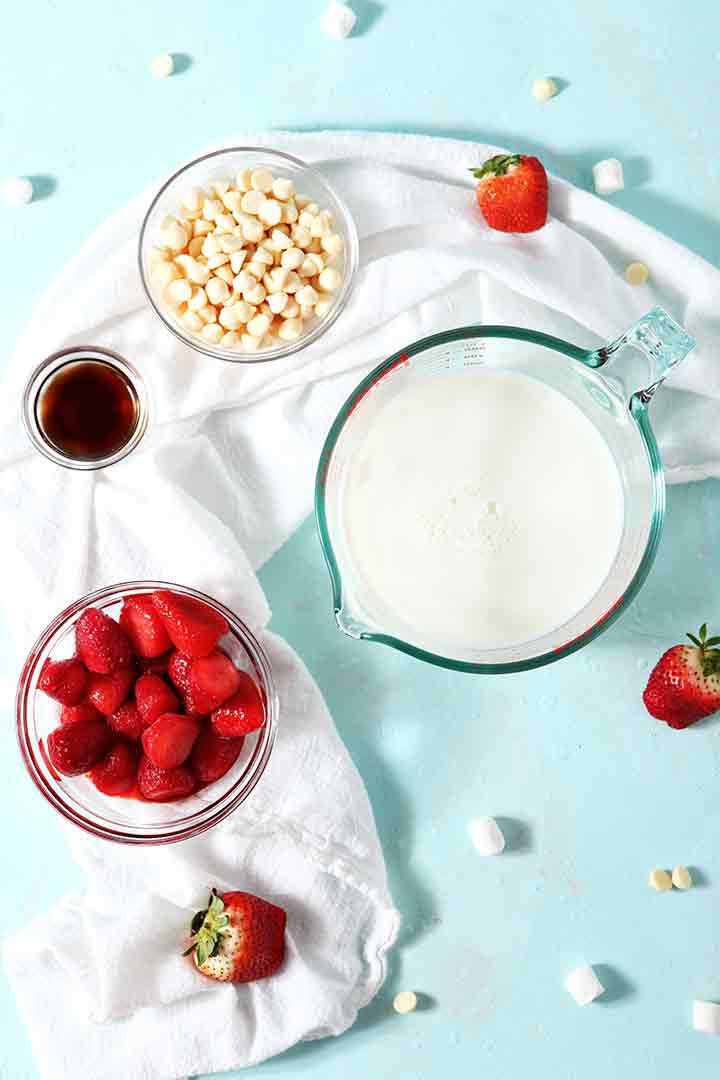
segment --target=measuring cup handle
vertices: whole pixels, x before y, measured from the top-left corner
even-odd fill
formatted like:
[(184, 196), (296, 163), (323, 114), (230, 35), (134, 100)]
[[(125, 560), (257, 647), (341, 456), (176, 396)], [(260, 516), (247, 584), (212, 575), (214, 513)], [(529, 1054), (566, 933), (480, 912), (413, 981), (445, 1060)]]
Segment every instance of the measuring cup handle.
[(648, 403), (655, 391), (669, 373), (696, 346), (696, 341), (661, 307), (657, 306), (652, 309), (619, 338), (595, 351), (592, 356), (592, 365), (603, 370), (603, 376), (629, 401), (635, 398)]

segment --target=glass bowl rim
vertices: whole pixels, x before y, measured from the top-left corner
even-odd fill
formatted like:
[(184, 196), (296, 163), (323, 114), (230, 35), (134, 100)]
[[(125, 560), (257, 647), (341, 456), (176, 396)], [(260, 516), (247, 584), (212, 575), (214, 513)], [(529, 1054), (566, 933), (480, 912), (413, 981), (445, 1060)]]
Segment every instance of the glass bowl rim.
[(320, 456), (316, 472), (314, 496), (315, 519), (325, 560), (331, 581), (333, 610), (338, 628), (356, 638), (386, 645), (415, 658), (446, 669), (475, 674), (508, 674), (533, 669), (555, 662), (587, 645), (612, 625), (638, 593), (653, 564), (659, 543), (665, 514), (665, 478), (660, 454), (648, 416), (649, 400), (641, 394), (634, 395), (629, 404), (629, 410), (638, 427), (648, 455), (653, 499), (650, 524), (646, 546), (632, 577), (623, 593), (596, 622), (575, 638), (547, 652), (523, 659), (496, 663), (464, 661), (431, 652), (393, 635), (359, 626), (351, 630), (343, 618), (344, 592), (341, 573), (330, 535), (326, 510), (326, 482), (335, 448), (343, 430), (359, 402), (384, 376), (411, 357), (438, 346), (465, 339), (500, 337), (532, 343), (561, 353), (592, 368), (598, 368), (597, 349), (585, 349), (546, 333), (512, 325), (486, 324), (464, 326), (426, 336), (406, 346), (375, 366), (353, 390), (340, 408), (327, 434)]
[[(34, 784), (54, 810), (86, 832), (109, 841), (138, 845), (155, 845), (182, 841), (212, 828), (232, 813), (251, 793), (264, 773), (273, 749), (277, 733), (279, 700), (269, 658), (249, 627), (225, 605), (200, 590), (170, 582), (149, 579), (122, 582), (87, 593), (67, 606), (46, 626), (29, 651), (19, 678), (16, 696), (16, 733), (23, 761)], [(77, 614), (94, 603), (119, 601), (127, 592), (133, 591), (138, 595), (159, 589), (167, 589), (204, 602), (227, 619), (233, 636), (247, 652), (264, 682), (266, 718), (247, 766), (242, 775), (214, 801), (206, 804), (196, 813), (173, 822), (139, 823), (115, 827), (94, 811), (85, 809), (81, 812), (64, 799), (45, 778), (49, 767), (40, 767), (37, 762), (38, 754), (29, 729), (34, 710), (34, 700), (29, 700), (32, 677), (43, 655)]]
[[(144, 215), (139, 234), (138, 249), (138, 265), (143, 291), (151, 307), (161, 322), (181, 343), (206, 356), (236, 364), (258, 364), (272, 362), (296, 353), (318, 340), (336, 321), (346, 306), (354, 287), (359, 263), (359, 239), (354, 219), (344, 200), (320, 171), (306, 161), (283, 151), (261, 146), (232, 146), (218, 149), (199, 156), (181, 166), (156, 191)], [(330, 313), (319, 320), (316, 326), (298, 340), (255, 354), (224, 350), (185, 334), (166, 317), (160, 304), (155, 301), (145, 272), (144, 255), (150, 218), (160, 199), (184, 173), (198, 165), (216, 158), (239, 153), (276, 158), (290, 163), (311, 175), (316, 182), (329, 193), (341, 212), (349, 240), (343, 286), (336, 296), (336, 302)]]

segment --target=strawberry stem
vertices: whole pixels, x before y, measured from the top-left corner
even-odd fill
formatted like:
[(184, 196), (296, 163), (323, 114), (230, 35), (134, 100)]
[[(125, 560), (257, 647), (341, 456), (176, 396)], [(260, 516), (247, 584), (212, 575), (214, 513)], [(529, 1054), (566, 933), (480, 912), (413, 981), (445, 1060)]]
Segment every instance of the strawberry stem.
[(207, 908), (196, 913), (191, 924), (191, 936), (192, 942), (189, 948), (183, 952), (183, 957), (195, 952), (196, 965), (201, 966), (211, 956), (216, 955), (219, 949), (222, 934), (227, 932), (229, 924), (229, 919), (225, 912), (224, 901), (213, 887), (210, 894)]
[(501, 176), (506, 174), (511, 169), (521, 164), (521, 155), (515, 154), (510, 155), (497, 155), (489, 159), (479, 168), (475, 168), (469, 170), (475, 178), (479, 180), (491, 176)]
[(720, 644), (720, 636), (707, 637), (707, 623), (703, 623), (697, 636), (688, 632), (687, 636), (699, 650), (701, 666), (705, 676), (710, 676), (720, 672), (720, 650), (714, 647)]

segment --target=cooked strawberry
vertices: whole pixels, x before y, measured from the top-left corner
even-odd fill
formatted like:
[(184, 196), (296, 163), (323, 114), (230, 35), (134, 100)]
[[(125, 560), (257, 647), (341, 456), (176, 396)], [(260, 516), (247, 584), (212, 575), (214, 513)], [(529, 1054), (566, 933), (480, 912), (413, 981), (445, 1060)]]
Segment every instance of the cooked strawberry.
[(124, 631), (138, 656), (144, 658), (156, 658), (169, 651), (173, 645), (149, 594), (125, 597), (119, 620), (120, 626)]
[(493, 156), (479, 168), (470, 170), (478, 182), (476, 186), (476, 198), (484, 219), (491, 228), (498, 231), (516, 233), (528, 233), (541, 228), (547, 220), (548, 206), (548, 183), (546, 171), (537, 157), (518, 154)]
[(89, 674), (86, 692), (86, 701), (93, 705), (104, 715), (109, 716), (116, 712), (127, 697), (135, 678), (135, 672), (133, 668), (127, 667), (109, 674)]
[(190, 670), (192, 663), (192, 659), (179, 651), (176, 651), (171, 654), (168, 664), (167, 673), (171, 681), (184, 697), (190, 689)]
[(173, 643), (179, 651), (193, 658), (200, 658), (209, 654), (221, 636), (228, 632), (228, 624), (226, 619), (201, 601), (168, 591), (158, 591), (152, 594), (152, 600)]
[(124, 741), (118, 740), (110, 749), (106, 756), (93, 767), (89, 774), (89, 778), (98, 789), (105, 794), (114, 796), (126, 793), (134, 788), (140, 754), (137, 748)]
[(59, 727), (50, 733), (47, 739), (47, 749), (50, 762), (60, 772), (66, 775), (76, 775), (86, 772), (104, 756), (112, 741), (112, 734), (101, 718), (79, 720)]
[(227, 773), (239, 756), (244, 742), (244, 738), (221, 738), (210, 729), (205, 728), (199, 735), (194, 745), (190, 759), (190, 763), (201, 783), (209, 783), (217, 780)]
[(87, 671), (83, 664), (78, 658), (54, 661), (47, 659), (42, 668), (38, 683), (38, 688), (55, 700), (67, 706), (73, 706), (78, 704), (82, 701), (85, 691), (87, 680)]
[(164, 713), (173, 713), (179, 710), (180, 702), (177, 696), (164, 680), (158, 675), (148, 674), (140, 677), (135, 684), (135, 695), (137, 706), (145, 726), (148, 726)]
[(667, 723), (671, 728), (683, 729), (720, 709), (720, 649), (715, 647), (720, 644), (720, 637), (707, 637), (707, 624), (703, 624), (698, 636), (687, 634), (693, 645), (676, 645), (665, 652), (651, 673), (643, 695), (644, 704), (652, 716)]
[(212, 713), (211, 724), (217, 735), (227, 738), (243, 736), (263, 726), (265, 719), (265, 712), (261, 695), (256, 683), (246, 672), (237, 672), (240, 680), (238, 689), (230, 699)]
[(90, 607), (85, 610), (76, 623), (75, 630), (76, 647), (78, 655), (90, 672), (101, 674), (108, 674), (128, 666), (132, 660), (132, 649), (128, 638), (116, 622), (100, 610)]
[(175, 654), (171, 651), (154, 658), (150, 658), (136, 657), (136, 665), (140, 674), (154, 674), (163, 675), (167, 674), (170, 658)]
[(167, 802), (186, 797), (196, 789), (197, 781), (194, 772), (185, 765), (170, 769), (161, 769), (143, 755), (138, 768), (137, 777), (138, 789), (143, 798), (149, 801)]
[(240, 687), (240, 673), (227, 655), (219, 649), (215, 649), (206, 657), (192, 661), (190, 672), (190, 687), (186, 700), (188, 709), (202, 715), (212, 712), (229, 699)]
[(283, 909), (250, 893), (234, 891), (221, 896), (213, 889), (206, 909), (196, 914), (191, 925), (192, 944), (184, 955), (192, 953), (196, 968), (208, 977), (220, 981), (249, 982), (270, 976), (280, 968), (284, 960), (286, 915)]
[(129, 699), (117, 709), (107, 720), (109, 726), (117, 734), (134, 741), (139, 741), (146, 726), (135, 702)]
[(152, 763), (163, 769), (171, 769), (182, 764), (189, 756), (200, 731), (200, 724), (195, 718), (179, 714), (168, 713), (159, 717), (143, 732), (142, 742), (145, 753)]
[(65, 705), (61, 710), (60, 717), (60, 722), (62, 725), (74, 723), (80, 720), (95, 719), (101, 719), (101, 715), (95, 707), (91, 704), (85, 702), (72, 706)]

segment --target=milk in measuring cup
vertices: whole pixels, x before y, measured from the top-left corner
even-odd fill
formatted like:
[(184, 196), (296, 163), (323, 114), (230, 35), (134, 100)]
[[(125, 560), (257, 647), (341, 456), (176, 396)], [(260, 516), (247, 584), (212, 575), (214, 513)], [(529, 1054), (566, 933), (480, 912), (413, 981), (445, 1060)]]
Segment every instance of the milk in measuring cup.
[(551, 387), (522, 373), (487, 369), (454, 373), (413, 383), (379, 410), (348, 466), (344, 498), (345, 536), (366, 607), (388, 633), (441, 648), (452, 642), (488, 649), (521, 644), (555, 629), (581, 610), (596, 594), (611, 567), (619, 545), (623, 523), (623, 499), (619, 475), (611, 453), (599, 432), (573, 403)]

